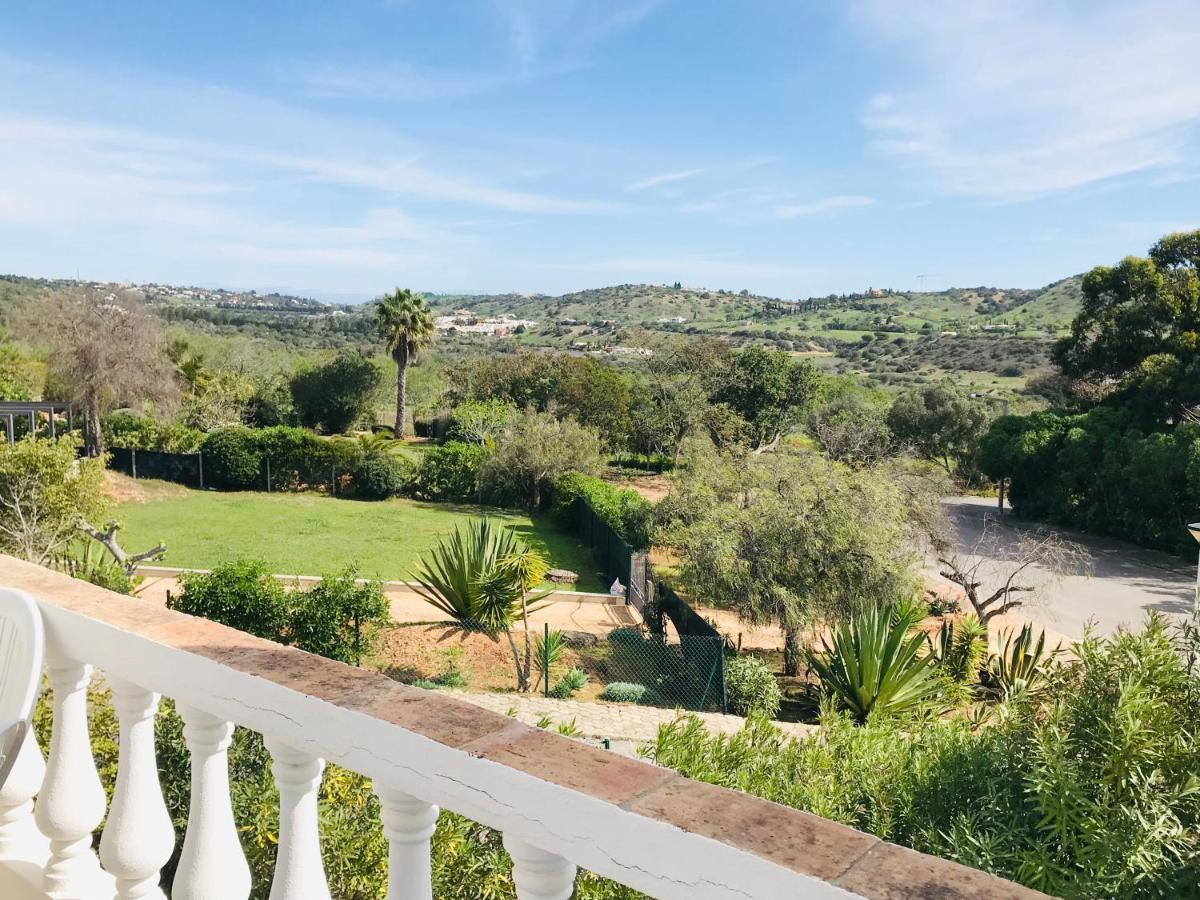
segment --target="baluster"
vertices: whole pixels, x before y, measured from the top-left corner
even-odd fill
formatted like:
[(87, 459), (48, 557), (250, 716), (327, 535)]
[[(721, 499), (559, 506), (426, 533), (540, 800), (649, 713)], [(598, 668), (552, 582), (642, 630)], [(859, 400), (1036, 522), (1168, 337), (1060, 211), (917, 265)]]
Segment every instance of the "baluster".
[(389, 842), (388, 887), (387, 900), (428, 900), (432, 896), (431, 873), (430, 840), (436, 828), (438, 807), (396, 790), (376, 786), (381, 805), (381, 815), (385, 835)]
[(230, 801), (227, 754), (234, 728), (233, 724), (195, 708), (177, 702), (177, 710), (185, 722), (184, 737), (191, 756), (192, 781), (188, 825), (180, 859), (172, 889), (172, 900), (246, 900), (251, 888), (250, 871), (239, 841)]
[(504, 834), (503, 843), (513, 860), (512, 876), (518, 900), (569, 900), (574, 890), (576, 867), (566, 859), (531, 845), (520, 839)]
[(280, 796), (280, 821), (278, 850), (270, 900), (331, 900), (323, 866), (319, 839), (317, 796), (324, 764), (323, 760), (297, 750), (275, 739), (264, 736), (264, 742), (272, 757), (272, 771)]
[(160, 696), (123, 680), (110, 677), (109, 681), (120, 728), (118, 773), (111, 806), (100, 846), (100, 859), (105, 869), (116, 878), (117, 900), (135, 900), (139, 898), (166, 898), (158, 884), (161, 867), (169, 860), (174, 847), (175, 837), (171, 820), (163, 799), (158, 775), (154, 741), (154, 717)]
[(38, 829), (33, 815), (34, 805), (33, 800), (43, 782), (46, 766), (31, 727), (26, 734), (15, 763), (0, 791), (0, 858), (16, 858), (35, 861), (40, 865), (44, 864), (48, 853), (48, 842)]
[(50, 840), (50, 854), (43, 876), (43, 889), (52, 897), (75, 898), (91, 896), (101, 875), (98, 859), (91, 850), (92, 834), (105, 813), (105, 796), (91, 752), (87, 715), (87, 689), (92, 673), (92, 667), (67, 658), (47, 647), (47, 677), (53, 693), (53, 725), (50, 750), (45, 776), (35, 807), (36, 824)]

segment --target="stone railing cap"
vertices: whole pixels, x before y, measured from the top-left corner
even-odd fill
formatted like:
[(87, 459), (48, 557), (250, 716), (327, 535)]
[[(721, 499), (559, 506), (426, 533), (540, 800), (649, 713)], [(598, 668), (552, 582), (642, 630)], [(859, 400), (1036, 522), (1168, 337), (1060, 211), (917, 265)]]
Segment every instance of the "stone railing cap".
[(691, 833), (706, 836), (789, 869), (836, 885), (862, 897), (892, 900), (938, 897), (942, 900), (997, 900), (1042, 897), (1039, 893), (975, 869), (892, 845), (853, 828), (732, 790), (687, 779), (668, 770), (531, 727), (446, 695), (397, 683), (382, 674), (349, 666), (261, 639), (211, 621), (172, 611), (149, 601), (115, 593), (36, 565), (0, 554), (0, 584), (25, 590), (38, 600), (178, 650), (200, 656), (276, 684), (395, 725), (447, 746), (500, 764)]

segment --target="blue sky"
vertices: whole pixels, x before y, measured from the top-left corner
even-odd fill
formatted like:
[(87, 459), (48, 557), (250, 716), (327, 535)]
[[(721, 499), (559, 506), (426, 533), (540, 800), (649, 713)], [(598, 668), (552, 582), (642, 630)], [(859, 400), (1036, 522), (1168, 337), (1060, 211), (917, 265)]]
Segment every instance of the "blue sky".
[(292, 290), (333, 299), (366, 298), (398, 284), (431, 291), (566, 291), (618, 282), (671, 281), (796, 297), (875, 286), (1036, 286), (1146, 248), (1163, 232), (1200, 226), (1200, 5), (1192, 0), (847, 0), (843, 2), (672, 0), (392, 0), (388, 2), (9, 3), (0, 47), (0, 272)]

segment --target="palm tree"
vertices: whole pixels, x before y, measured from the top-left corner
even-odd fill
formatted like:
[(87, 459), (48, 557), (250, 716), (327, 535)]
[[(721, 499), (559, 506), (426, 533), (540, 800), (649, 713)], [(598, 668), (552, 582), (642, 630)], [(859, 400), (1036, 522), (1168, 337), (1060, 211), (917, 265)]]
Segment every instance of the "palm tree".
[(380, 297), (376, 302), (375, 318), (379, 334), (397, 367), (396, 413), (394, 432), (396, 438), (403, 438), (406, 401), (406, 370), (418, 351), (431, 343), (435, 334), (435, 327), (432, 311), (422, 296), (407, 289), (396, 288), (392, 293)]
[[(416, 592), (451, 619), (458, 630), (482, 633), (497, 641), (503, 633), (512, 651), (518, 691), (524, 692), (529, 690), (532, 656), (529, 615), (540, 607), (531, 606), (530, 601), (540, 600), (543, 595), (530, 592), (547, 572), (548, 564), (538, 552), (529, 548), (508, 529), (495, 527), (487, 518), (467, 523), (465, 528), (458, 527), (422, 557), (414, 574)], [(523, 660), (512, 631), (519, 622), (524, 627), (525, 654)]]

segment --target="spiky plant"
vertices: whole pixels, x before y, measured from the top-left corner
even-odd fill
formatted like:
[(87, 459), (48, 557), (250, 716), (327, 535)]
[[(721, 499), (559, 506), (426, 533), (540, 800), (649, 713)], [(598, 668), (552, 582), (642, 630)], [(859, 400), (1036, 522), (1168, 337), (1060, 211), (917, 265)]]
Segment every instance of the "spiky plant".
[[(413, 574), (417, 593), (453, 620), (460, 629), (485, 633), (494, 639), (505, 634), (513, 654), (519, 692), (528, 690), (532, 650), (529, 640), (529, 614), (539, 608), (531, 606), (530, 578), (536, 575), (539, 582), (545, 571), (545, 560), (515, 537), (511, 530), (494, 526), (488, 519), (480, 519), (458, 527), (423, 556)], [(526, 648), (523, 661), (512, 632), (518, 619), (524, 622)]]
[(957, 683), (966, 684), (974, 682), (987, 658), (987, 629), (974, 614), (969, 614), (956, 623), (950, 620), (943, 623), (936, 637), (930, 638), (930, 654), (934, 662), (949, 679)]
[(810, 666), (819, 678), (823, 689), (861, 723), (876, 714), (896, 715), (914, 712), (940, 692), (940, 681), (929, 657), (921, 653), (926, 638), (920, 634), (909, 634), (913, 623), (911, 614), (895, 615), (893, 610), (874, 608), (851, 618), (834, 628), (831, 641), (822, 637), (823, 653), (807, 652)]
[(1008, 631), (1000, 650), (990, 655), (988, 673), (1000, 695), (1005, 698), (1021, 693), (1035, 694), (1041, 689), (1043, 681), (1061, 651), (1056, 648), (1047, 652), (1045, 644), (1046, 638), (1044, 629), (1034, 640), (1034, 630), (1032, 624), (1027, 624), (1018, 632)]

